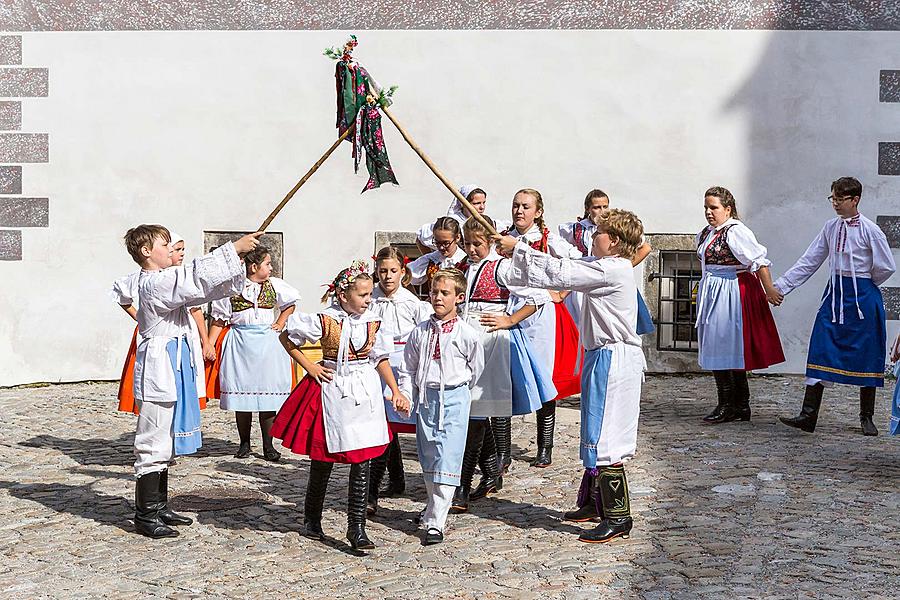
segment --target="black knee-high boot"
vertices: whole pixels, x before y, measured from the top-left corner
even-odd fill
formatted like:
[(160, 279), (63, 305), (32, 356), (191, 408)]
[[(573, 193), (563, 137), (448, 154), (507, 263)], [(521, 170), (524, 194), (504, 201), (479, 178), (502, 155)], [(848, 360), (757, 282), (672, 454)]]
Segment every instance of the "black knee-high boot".
[(722, 423), (734, 420), (734, 384), (732, 371), (728, 370), (714, 370), (713, 373), (715, 380), (717, 391), (717, 405), (713, 411), (702, 419), (704, 422), (712, 424)]
[(511, 464), (511, 417), (491, 417), (491, 426), (497, 449), (498, 459), (500, 463), (501, 474), (505, 474), (508, 470)]
[(152, 538), (175, 537), (179, 535), (178, 531), (165, 524), (160, 517), (160, 510), (165, 506), (160, 489), (161, 472), (150, 472), (137, 478), (135, 492), (135, 513), (134, 522), (136, 531), (141, 534)]
[(862, 430), (863, 436), (878, 436), (878, 431), (873, 421), (875, 399), (876, 395), (876, 387), (860, 387), (860, 423)]
[(541, 408), (536, 412), (537, 422), (537, 455), (531, 466), (542, 468), (546, 468), (552, 464), (552, 452), (555, 424), (556, 402), (552, 401), (543, 404)]
[(365, 528), (367, 505), (367, 499), (369, 487), (370, 464), (369, 460), (351, 465), (348, 492), (348, 527), (346, 536), (353, 549), (364, 550), (375, 548), (375, 544), (370, 541), (366, 534)]
[(749, 421), (751, 416), (749, 383), (747, 377), (747, 372), (743, 370), (732, 370), (733, 396), (733, 409), (732, 420)]
[(579, 522), (584, 522), (602, 517), (602, 505), (599, 494), (598, 481), (598, 469), (585, 469), (581, 485), (579, 489), (577, 500), (577, 509), (564, 513), (563, 519), (568, 521)]
[(161, 502), (161, 506), (158, 512), (159, 519), (167, 525), (190, 525), (194, 522), (191, 518), (180, 515), (168, 507), (168, 468), (160, 472), (159, 485), (159, 491)]
[(824, 387), (820, 382), (813, 385), (807, 385), (800, 414), (795, 417), (779, 417), (779, 420), (786, 425), (812, 433), (815, 429), (824, 391)]
[(237, 458), (245, 458), (249, 457), (251, 447), (250, 438), (252, 423), (252, 412), (242, 411), (236, 411), (235, 414), (237, 428), (240, 440), (240, 445), (238, 450), (233, 457)]
[(479, 454), (478, 466), (481, 470), (481, 479), (475, 489), (471, 491), (469, 499), (474, 501), (496, 492), (502, 489), (503, 481), (501, 474), (496, 444), (490, 422), (484, 421), (485, 425), (482, 445)]
[(321, 540), (325, 537), (321, 524), (322, 515), (327, 486), (333, 467), (333, 463), (315, 460), (311, 460), (308, 483), (306, 493), (304, 509), (304, 535)]
[(474, 472), (477, 465), (487, 423), (485, 419), (477, 420), (473, 419), (469, 421), (465, 448), (462, 463), (460, 484), (457, 488), (451, 506), (451, 512), (455, 514), (467, 511)]
[(276, 411), (265, 411), (259, 413), (258, 417), (260, 426), (263, 446), (263, 452), (265, 460), (272, 462), (278, 462), (282, 455), (274, 448), (271, 430), (276, 415)]
[(604, 466), (598, 467), (598, 475), (596, 481), (603, 511), (603, 519), (597, 527), (584, 533), (579, 537), (579, 541), (591, 543), (603, 543), (618, 537), (628, 538), (633, 524), (630, 512), (630, 504), (625, 470), (621, 464), (616, 466)]
[(380, 494), (384, 497), (389, 497), (402, 495), (405, 491), (405, 474), (399, 437), (395, 435), (390, 443), (386, 457), (387, 459), (388, 484)]
[(379, 489), (387, 467), (387, 457), (392, 448), (388, 445), (383, 454), (370, 460), (370, 475), (367, 506), (367, 515), (374, 515), (377, 511), (380, 494)]

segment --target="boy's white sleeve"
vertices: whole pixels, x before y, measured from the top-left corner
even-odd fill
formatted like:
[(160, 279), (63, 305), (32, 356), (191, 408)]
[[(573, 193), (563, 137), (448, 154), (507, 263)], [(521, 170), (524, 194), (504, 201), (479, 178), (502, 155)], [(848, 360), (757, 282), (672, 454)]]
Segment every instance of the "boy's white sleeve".
[(826, 236), (826, 230), (824, 226), (804, 253), (791, 268), (774, 282), (774, 286), (777, 290), (786, 295), (807, 281), (818, 269), (829, 256), (829, 248)]
[(513, 294), (525, 299), (526, 304), (539, 307), (552, 301), (552, 298), (547, 290), (534, 287), (521, 286), (510, 283), (511, 260), (507, 259), (502, 259), (498, 264), (495, 272), (498, 283), (506, 287)]
[(608, 278), (600, 261), (573, 260), (566, 258), (556, 258), (538, 251), (523, 243), (516, 244), (511, 260), (511, 267), (509, 272), (510, 284), (544, 289), (595, 292), (599, 288), (609, 285)]
[(880, 229), (874, 229), (870, 233), (873, 262), (871, 275), (873, 284), (879, 286), (892, 276), (896, 270), (893, 254), (885, 235)]
[(151, 300), (155, 303), (171, 310), (187, 305), (192, 306), (231, 296), (241, 292), (245, 276), (245, 271), (243, 263), (236, 253), (233, 243), (229, 242), (221, 246), (211, 253), (193, 259), (189, 265), (165, 269), (154, 281), (151, 292)]

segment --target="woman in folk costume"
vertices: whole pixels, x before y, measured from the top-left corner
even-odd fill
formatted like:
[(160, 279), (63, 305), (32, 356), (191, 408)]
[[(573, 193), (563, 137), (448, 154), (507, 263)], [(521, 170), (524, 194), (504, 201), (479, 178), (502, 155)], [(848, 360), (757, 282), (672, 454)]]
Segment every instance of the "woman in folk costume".
[[(469, 257), (463, 268), (466, 276), (465, 303), (462, 309), (463, 318), (480, 336), (480, 343), (484, 347), (485, 369), (472, 388), (472, 405), (460, 484), (453, 499), (453, 511), (460, 512), (468, 511), (468, 503), (486, 496), (502, 488), (503, 480), (492, 426), (488, 418), (502, 418), (534, 412), (557, 396), (549, 365), (535, 350), (520, 324), (552, 299), (546, 291), (507, 285), (510, 262), (496, 254), (490, 239), (490, 234), (480, 222), (471, 217), (464, 225), (464, 246)], [(470, 490), (476, 464), (481, 468), (482, 478), (476, 489)]]
[(461, 485), (461, 473), (471, 405), (471, 388), (484, 369), (484, 353), (478, 332), (458, 317), (457, 306), (463, 300), (466, 287), (465, 277), (458, 269), (441, 269), (435, 274), (429, 297), (434, 314), (411, 331), (404, 351), (403, 364), (400, 371), (402, 390), (416, 400), (416, 433), (417, 449), (428, 496), (427, 504), (420, 518), (425, 529), (424, 546), (443, 542), (446, 521), (455, 490)]
[(778, 304), (780, 296), (772, 285), (766, 248), (759, 243), (751, 230), (739, 220), (735, 200), (731, 192), (722, 187), (711, 187), (704, 195), (705, 216), (709, 224), (696, 236), (696, 245), (702, 268), (702, 275), (697, 294), (697, 322), (700, 367), (714, 372), (718, 399), (716, 407), (703, 420), (707, 423), (714, 424), (751, 419), (750, 392), (746, 371), (768, 368), (785, 360), (778, 332), (767, 301)]
[(220, 408), (234, 411), (240, 444), (234, 458), (246, 458), (250, 455), (253, 412), (257, 412), (261, 431), (264, 459), (273, 462), (280, 460), (280, 455), (274, 448), (270, 431), (276, 413), (291, 392), (294, 383), (293, 366), (290, 357), (285, 354), (279, 341), (279, 336), (299, 299), (298, 291), (279, 278), (271, 276), (272, 268), (270, 249), (261, 245), (244, 257), (246, 276), (241, 293), (212, 303), (213, 324), (209, 336), (216, 339), (221, 329), (228, 326), (228, 331), (221, 344), (218, 388), (220, 392)]
[(786, 295), (807, 281), (825, 261), (829, 261), (829, 281), (815, 320), (809, 346), (806, 374), (806, 392), (799, 416), (779, 419), (785, 424), (812, 433), (816, 425), (824, 388), (837, 383), (860, 387), (860, 422), (863, 435), (874, 436), (878, 433), (873, 421), (876, 387), (882, 387), (886, 352), (885, 308), (879, 287), (896, 271), (893, 255), (885, 235), (877, 225), (859, 212), (858, 207), (862, 192), (862, 184), (853, 177), (842, 177), (832, 183), (829, 199), (837, 216), (827, 222), (803, 255), (774, 285), (778, 292)]
[[(389, 363), (389, 356), (394, 351), (393, 334), (377, 314), (367, 310), (371, 302), (373, 282), (365, 261), (355, 261), (337, 275), (323, 299), (333, 298), (333, 303), (319, 314), (293, 313), (280, 337), (285, 349), (307, 372), (278, 413), (271, 434), (282, 441), (282, 445), (295, 453), (309, 456), (311, 460), (304, 510), (305, 535), (322, 541), (325, 536), (321, 523), (323, 506), (328, 482), (334, 463), (350, 464), (350, 484), (348, 490), (348, 521), (347, 538), (354, 549), (371, 549), (375, 547), (366, 534), (365, 529), (370, 460), (383, 454), (390, 440), (384, 405), (384, 395), (381, 380), (390, 388), (393, 407), (400, 412), (409, 412), (409, 402), (399, 391)], [(323, 359), (321, 363), (312, 363), (299, 348), (304, 343), (317, 341), (321, 344)]]
[[(133, 389), (134, 385), (134, 369), (138, 336), (138, 329), (136, 325), (123, 367), (118, 394), (118, 410), (139, 415), (139, 408), (134, 399)], [(133, 319), (137, 322), (138, 298), (138, 284), (140, 273), (139, 269), (115, 281), (109, 295)], [(206, 348), (207, 332), (206, 323), (200, 307), (191, 307), (190, 312), (192, 318), (191, 325), (193, 332), (191, 339), (192, 346), (197, 356), (202, 357)], [(172, 255), (172, 266), (177, 267), (182, 265), (185, 257), (185, 242), (183, 237), (174, 232), (170, 232)], [(197, 373), (197, 384), (199, 407), (205, 409), (207, 401), (204, 369), (199, 369)]]
[[(553, 373), (553, 381), (558, 394), (554, 400), (546, 403), (537, 411), (537, 455), (531, 466), (545, 468), (551, 464), (556, 408), (555, 400), (578, 394), (580, 390), (580, 345), (577, 327), (558, 292), (551, 292), (553, 303), (541, 307), (534, 316), (522, 324), (537, 353), (544, 356)], [(513, 227), (504, 233), (517, 239), (521, 239), (540, 252), (548, 253), (553, 257), (581, 258), (581, 252), (558, 235), (549, 231), (543, 220), (544, 208), (542, 196), (537, 190), (527, 188), (518, 191), (513, 198), (512, 211)], [(510, 419), (494, 419), (493, 423), (499, 451), (503, 459), (504, 469), (509, 463), (509, 451), (511, 443)]]
[[(593, 234), (596, 229), (594, 221), (605, 210), (609, 208), (610, 200), (607, 194), (599, 189), (592, 189), (586, 196), (584, 202), (584, 213), (582, 218), (574, 222), (565, 223), (559, 226), (559, 234), (566, 241), (576, 247), (583, 256), (590, 256)], [(638, 291), (638, 313), (637, 334), (642, 335), (652, 333), (655, 329), (650, 312), (639, 290)], [(579, 292), (563, 293), (566, 305), (577, 325), (580, 321), (580, 315), (581, 297)], [(645, 242), (638, 247), (631, 261), (636, 268), (652, 252), (649, 244)]]
[[(396, 379), (403, 360), (403, 352), (410, 333), (418, 324), (428, 319), (433, 311), (430, 304), (422, 301), (405, 287), (410, 282), (410, 274), (406, 267), (407, 259), (396, 247), (388, 246), (380, 250), (375, 257), (375, 273), (377, 285), (374, 289), (369, 310), (378, 316), (389, 325), (393, 333), (394, 349), (390, 356), (390, 363)], [(379, 496), (386, 497), (403, 494), (405, 490), (405, 476), (398, 433), (416, 433), (415, 416), (400, 413), (393, 408), (390, 389), (385, 386), (385, 407), (389, 427), (394, 435), (384, 455), (372, 460), (371, 467), (368, 507), (369, 514), (376, 513)], [(384, 490), (379, 489), (386, 469), (390, 480)]]
[(584, 259), (554, 258), (506, 235), (497, 242), (502, 254), (511, 254), (510, 283), (548, 289), (581, 291), (583, 295), (581, 330), (586, 353), (581, 378), (581, 458), (585, 471), (578, 500), (581, 509), (566, 514), (566, 519), (585, 520), (595, 517), (603, 518), (597, 527), (581, 534), (579, 541), (597, 543), (630, 535), (632, 523), (624, 462), (633, 457), (636, 448), (641, 386), (645, 364), (640, 338), (635, 329), (637, 318), (637, 297), (631, 258), (641, 241), (643, 226), (635, 214), (615, 208), (598, 217), (592, 247), (592, 256)]
[[(484, 215), (487, 201), (487, 193), (480, 187), (470, 183), (459, 188), (459, 193), (469, 201), (479, 214)], [(416, 241), (422, 254), (427, 254), (437, 249), (434, 239), (434, 223), (426, 223), (418, 230)], [(468, 212), (455, 197), (445, 215), (456, 220), (461, 227), (470, 216)], [(508, 228), (511, 223), (507, 220), (495, 220), (498, 228), (503, 229)]]
[(427, 294), (429, 290), (430, 280), (439, 269), (446, 268), (457, 268), (466, 258), (466, 253), (458, 246), (461, 242), (461, 227), (459, 222), (451, 217), (444, 216), (437, 219), (433, 227), (433, 235), (437, 250), (423, 255), (406, 265), (410, 275), (410, 284), (422, 286), (422, 292)]

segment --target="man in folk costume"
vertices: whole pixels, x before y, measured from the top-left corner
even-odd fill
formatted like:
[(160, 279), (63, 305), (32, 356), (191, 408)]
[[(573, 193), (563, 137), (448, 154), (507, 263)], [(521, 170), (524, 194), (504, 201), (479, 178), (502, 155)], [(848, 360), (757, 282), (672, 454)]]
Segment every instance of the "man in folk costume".
[(792, 267), (774, 283), (776, 290), (786, 295), (807, 281), (827, 259), (829, 263), (829, 281), (815, 320), (809, 346), (806, 374), (806, 391), (799, 416), (779, 419), (785, 424), (809, 432), (815, 429), (824, 388), (836, 383), (860, 386), (860, 421), (863, 435), (874, 436), (879, 434), (873, 420), (876, 387), (882, 387), (886, 350), (885, 308), (879, 288), (897, 269), (885, 235), (876, 224), (861, 214), (858, 209), (862, 191), (862, 184), (853, 177), (842, 177), (832, 183), (830, 200), (837, 216), (827, 222), (805, 252)]

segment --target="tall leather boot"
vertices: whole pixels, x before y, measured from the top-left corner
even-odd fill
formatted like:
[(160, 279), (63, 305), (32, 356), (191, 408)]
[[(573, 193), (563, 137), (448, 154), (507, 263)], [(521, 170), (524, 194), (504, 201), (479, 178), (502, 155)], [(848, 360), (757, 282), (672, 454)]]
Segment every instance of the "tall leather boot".
[(734, 420), (734, 399), (733, 401), (734, 388), (733, 373), (729, 370), (714, 370), (713, 373), (715, 380), (717, 391), (717, 405), (713, 411), (703, 418), (703, 421), (709, 424), (715, 424), (727, 422)]
[(530, 465), (534, 467), (545, 468), (552, 464), (552, 452), (555, 424), (556, 402), (552, 401), (543, 404), (541, 408), (536, 412), (537, 422), (537, 455), (535, 459)]
[(878, 436), (878, 431), (873, 421), (875, 399), (876, 391), (876, 387), (860, 387), (860, 423), (863, 436)]
[(405, 474), (401, 448), (398, 436), (395, 434), (388, 448), (387, 461), (388, 483), (384, 490), (380, 493), (382, 497), (389, 497), (402, 495), (405, 491)]
[(374, 515), (377, 511), (380, 494), (379, 489), (383, 479), (387, 466), (387, 456), (391, 450), (390, 445), (385, 449), (383, 454), (370, 460), (370, 475), (369, 488), (367, 498), (367, 515)]
[(175, 537), (179, 535), (178, 531), (169, 527), (160, 519), (159, 512), (164, 505), (160, 491), (160, 472), (151, 472), (141, 476), (136, 480), (135, 495), (135, 515), (134, 522), (136, 531), (143, 535), (153, 538)]
[(370, 464), (369, 460), (351, 465), (348, 492), (348, 521), (347, 538), (354, 550), (367, 550), (376, 548), (374, 543), (370, 541), (366, 534), (365, 528), (366, 518), (366, 503), (369, 487)]
[(733, 396), (733, 407), (731, 420), (749, 421), (751, 416), (750, 399), (750, 389), (746, 371), (740, 370), (732, 370)]
[(333, 463), (315, 460), (311, 460), (304, 507), (304, 535), (313, 539), (324, 540), (325, 536), (321, 523), (324, 503), (328, 482), (332, 471)]
[(471, 491), (469, 498), (472, 501), (480, 499), (498, 491), (502, 488), (503, 483), (494, 435), (489, 421), (484, 421), (485, 425), (482, 444), (479, 454), (478, 465), (481, 471), (481, 479), (475, 489)]
[(623, 465), (598, 467), (597, 483), (604, 517), (602, 521), (593, 529), (584, 533), (579, 537), (579, 541), (590, 543), (604, 543), (618, 537), (628, 538), (633, 524), (630, 512), (630, 505), (627, 482)]
[(779, 417), (779, 420), (786, 425), (812, 433), (815, 429), (822, 398), (824, 387), (820, 382), (814, 385), (807, 385), (800, 413), (797, 417)]
[(491, 427), (493, 432), (502, 474), (506, 474), (511, 464), (511, 417), (491, 417)]
[(193, 519), (181, 515), (175, 512), (168, 507), (168, 468), (160, 472), (159, 483), (159, 492), (161, 499), (161, 506), (158, 512), (160, 520), (167, 525), (192, 525)]
[(599, 481), (598, 476), (599, 471), (596, 469), (585, 469), (576, 504), (578, 508), (575, 510), (566, 512), (563, 516), (564, 520), (576, 522), (583, 522), (593, 520), (602, 517), (602, 507), (598, 485)]
[(468, 507), (471, 489), (471, 485), (483, 441), (487, 421), (482, 419), (470, 420), (467, 435), (461, 470), (461, 479), (460, 484), (457, 488), (452, 501), (450, 512), (456, 514), (468, 511)]

